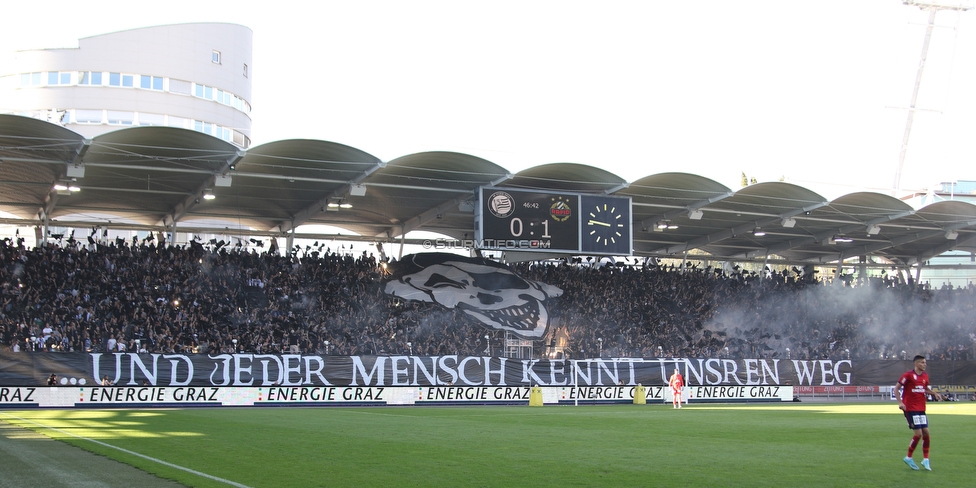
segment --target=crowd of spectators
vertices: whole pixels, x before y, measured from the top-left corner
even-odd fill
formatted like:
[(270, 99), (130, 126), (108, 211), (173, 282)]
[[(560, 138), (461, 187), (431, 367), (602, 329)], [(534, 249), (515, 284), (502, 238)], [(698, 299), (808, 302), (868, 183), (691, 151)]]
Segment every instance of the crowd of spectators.
[(893, 275), (859, 281), (845, 277), (836, 281), (823, 280), (794, 268), (776, 272), (766, 269), (758, 274), (701, 267), (687, 263), (685, 268), (640, 265), (608, 266), (525, 266), (524, 275), (563, 287), (564, 295), (553, 306), (569, 340), (566, 349), (570, 355), (599, 355), (615, 357), (715, 357), (803, 359), (904, 359), (918, 353), (939, 359), (973, 359), (976, 327), (972, 318), (976, 308), (976, 286), (957, 287), (947, 285), (936, 290), (927, 285), (916, 286)]
[[(461, 312), (426, 303), (406, 302), (382, 293), (387, 267), (367, 252), (305, 249), (288, 257), (242, 247), (216, 248), (195, 242), (185, 246), (159, 245), (151, 242), (45, 245), (30, 249), (6, 239), (0, 245), (0, 348), (16, 351), (119, 351), (161, 353), (247, 353), (468, 355), (503, 354), (504, 332), (488, 329)], [(820, 280), (794, 269), (747, 273), (734, 269), (688, 266), (662, 266), (653, 261), (635, 260), (599, 266), (585, 260), (522, 263), (512, 266), (522, 276), (561, 287), (564, 295), (546, 302), (550, 312), (550, 334), (534, 348), (534, 356), (591, 357), (713, 357), (877, 359), (912, 357), (916, 352), (943, 359), (974, 359), (976, 287), (931, 289), (892, 276), (863, 280)]]

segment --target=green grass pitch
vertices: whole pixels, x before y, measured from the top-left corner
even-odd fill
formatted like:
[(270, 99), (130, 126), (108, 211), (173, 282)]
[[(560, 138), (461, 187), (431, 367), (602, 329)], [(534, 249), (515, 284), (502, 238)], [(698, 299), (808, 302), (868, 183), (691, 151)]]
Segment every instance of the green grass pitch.
[[(976, 469), (972, 443), (976, 429), (976, 403), (930, 403), (933, 472), (912, 471), (901, 461), (912, 433), (894, 403), (871, 403), (691, 405), (678, 411), (663, 405), (516, 406), (324, 408), (248, 408), (148, 410), (56, 410), (0, 411), (2, 419), (191, 486), (218, 487), (229, 485), (115, 449), (107, 444), (250, 487), (371, 486), (473, 486), (477, 487), (542, 486), (970, 486)], [(914, 457), (921, 459), (921, 444)]]

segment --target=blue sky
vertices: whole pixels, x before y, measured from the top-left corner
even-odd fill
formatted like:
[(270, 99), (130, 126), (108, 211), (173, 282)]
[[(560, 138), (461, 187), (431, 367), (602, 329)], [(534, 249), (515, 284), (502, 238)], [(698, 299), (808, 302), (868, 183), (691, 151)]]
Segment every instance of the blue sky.
[[(863, 189), (891, 192), (928, 14), (897, 0), (741, 1), (656, 2), (644, 1), (581, 2), (577, 1), (363, 1), (199, 3), (174, 0), (163, 4), (125, 1), (55, 2), (19, 2), (5, 7), (6, 28), (0, 33), (0, 50), (77, 46), (78, 38), (145, 26), (187, 22), (233, 22), (254, 30), (253, 143), (291, 138), (315, 138), (354, 146), (386, 160), (419, 151), (446, 150), (478, 155), (513, 171), (540, 164), (569, 161), (603, 167), (631, 181), (658, 172), (683, 171), (710, 177), (736, 190), (742, 172), (761, 181), (787, 180), (832, 197)], [(902, 190), (923, 190), (943, 181), (976, 180), (976, 11), (938, 13), (914, 123), (902, 179)]]

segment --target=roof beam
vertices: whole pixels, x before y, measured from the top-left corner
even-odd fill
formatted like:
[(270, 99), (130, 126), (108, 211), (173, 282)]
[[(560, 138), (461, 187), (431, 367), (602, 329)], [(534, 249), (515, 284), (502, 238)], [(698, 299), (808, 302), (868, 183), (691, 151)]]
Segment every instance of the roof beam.
[(57, 182), (66, 178), (67, 166), (73, 164), (81, 158), (87, 152), (91, 145), (91, 139), (85, 138), (75, 150), (69, 161), (60, 161), (65, 166), (56, 170), (57, 177), (54, 182), (50, 182), (50, 190), (44, 201), (44, 205), (38, 209), (37, 214), (40, 220), (44, 221), (49, 218), (56, 207), (59, 200), (59, 193), (53, 188)]
[(693, 239), (685, 243), (667, 247), (664, 252), (668, 255), (687, 251), (718, 242), (752, 230), (758, 227), (764, 227), (780, 221), (785, 218), (791, 217), (811, 211), (829, 204), (829, 202), (825, 201), (788, 211), (776, 216), (764, 218), (740, 224), (699, 238)]
[[(317, 201), (317, 205), (312, 205), (304, 209), (312, 213), (299, 223), (299, 219), (293, 219), (289, 222), (283, 222), (278, 225), (280, 232), (287, 232), (321, 212), (321, 208), (329, 202), (330, 198), (343, 196), (348, 192), (351, 185), (361, 183), (370, 175), (380, 168), (385, 167), (387, 163), (379, 163), (376, 167), (372, 168), (353, 181), (345, 182), (350, 184), (339, 188), (335, 192), (330, 192), (325, 196)], [(465, 190), (443, 186), (430, 186), (408, 185), (389, 183), (381, 183), (365, 182), (368, 187), (401, 189), (428, 192), (444, 192), (456, 194)], [(487, 184), (490, 186), (500, 184), (512, 178), (513, 174), (507, 174)], [(399, 227), (390, 227), (386, 232), (400, 233)], [(434, 209), (425, 212), (430, 212)]]
[(515, 176), (511, 173), (507, 173), (501, 177), (488, 183), (488, 187), (494, 187), (499, 185), (513, 178)]
[(955, 240), (947, 240), (945, 244), (938, 246), (918, 255), (911, 264), (916, 263), (920, 263), (953, 249), (959, 247), (963, 247), (967, 245), (976, 243), (976, 233), (964, 238), (958, 238)]
[[(391, 226), (384, 231), (383, 235), (387, 237), (392, 237), (398, 235), (405, 235), (409, 232), (415, 230), (425, 223), (437, 218), (437, 215), (441, 215), (449, 210), (453, 207), (458, 207), (463, 203), (473, 199), (477, 201), (479, 197), (478, 190), (473, 190), (470, 195), (464, 197), (458, 196), (448, 200), (404, 222), (399, 226)], [(513, 178), (513, 174), (509, 173), (487, 183), (486, 187), (495, 187)]]
[(371, 175), (380, 169), (386, 167), (387, 163), (380, 161), (363, 171), (352, 180), (348, 181), (342, 181), (343, 185), (336, 189), (327, 193), (314, 202), (298, 212), (289, 221), (281, 221), (275, 226), (280, 232), (285, 233), (289, 232), (306, 222), (314, 216), (322, 212), (322, 208), (328, 204), (330, 199), (348, 194), (352, 186), (362, 183)]
[(862, 223), (852, 224), (826, 230), (817, 234), (788, 240), (775, 245), (747, 253), (743, 256), (750, 258), (757, 257), (761, 255), (777, 254), (784, 251), (800, 246), (822, 241), (829, 238), (834, 235), (852, 233), (860, 229), (871, 225), (875, 225), (906, 216), (914, 214), (915, 210), (911, 210), (877, 218)]
[(425, 223), (436, 220), (445, 213), (452, 210), (457, 210), (462, 203), (469, 200), (471, 197), (463, 197), (459, 196), (445, 201), (438, 205), (416, 216), (405, 221), (399, 226), (394, 226), (390, 227), (383, 232), (381, 236), (390, 237), (394, 237), (397, 235), (405, 235), (409, 232), (417, 229)]
[(79, 164), (78, 162), (83, 160), (84, 156), (90, 148), (92, 143), (91, 139), (86, 138), (82, 140), (79, 146), (76, 150), (70, 161), (68, 161), (68, 165)]
[(39, 208), (37, 214), (41, 221), (48, 219), (51, 213), (56, 208), (59, 197), (57, 191), (53, 190), (53, 183), (52, 188), (46, 197), (43, 206)]
[(904, 235), (889, 241), (879, 241), (864, 245), (845, 249), (829, 258), (820, 258), (819, 263), (825, 263), (837, 261), (840, 262), (849, 258), (857, 256), (866, 255), (885, 249), (899, 246), (923, 239), (939, 235), (941, 231), (922, 231), (915, 233)]
[(246, 150), (239, 150), (222, 164), (221, 168), (215, 172), (209, 172), (209, 176), (190, 194), (177, 204), (158, 221), (156, 225), (164, 227), (173, 227), (198, 203), (205, 191), (214, 187), (218, 175), (224, 175), (228, 173), (231, 167), (236, 165), (246, 154)]
[(100, 167), (115, 169), (121, 169), (156, 172), (168, 172), (186, 174), (213, 174), (214, 170), (187, 168), (181, 168), (161, 166), (129, 164), (123, 164), (103, 163), (87, 162), (84, 166), (93, 168)]
[(700, 209), (705, 206), (727, 198), (733, 196), (736, 192), (730, 191), (723, 194), (713, 196), (706, 199), (699, 200), (683, 207), (676, 207), (661, 214), (647, 218), (639, 222), (636, 228), (650, 228), (662, 220), (670, 220), (689, 213), (695, 210)]

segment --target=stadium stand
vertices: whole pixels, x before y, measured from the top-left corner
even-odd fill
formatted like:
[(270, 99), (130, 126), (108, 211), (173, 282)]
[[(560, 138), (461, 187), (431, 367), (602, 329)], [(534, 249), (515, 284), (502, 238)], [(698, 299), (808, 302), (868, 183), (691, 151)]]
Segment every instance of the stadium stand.
[[(427, 304), (402, 301), (383, 294), (384, 268), (373, 255), (311, 250), (292, 256), (197, 244), (178, 246), (118, 241), (107, 245), (73, 242), (30, 249), (6, 239), (0, 245), (0, 344), (15, 351), (141, 351), (153, 353), (222, 353), (233, 352), (362, 355), (412, 354), (419, 355), (462, 354), (501, 354), (499, 332), (489, 331), (461, 312)], [(550, 304), (551, 326), (543, 344), (561, 338), (560, 352), (567, 357), (740, 357), (810, 359), (899, 359), (908, 351), (943, 359), (973, 359), (974, 332), (970, 320), (976, 306), (976, 287), (936, 288), (904, 281), (898, 276), (857, 280), (817, 280), (788, 269), (758, 273), (689, 265), (683, 268), (657, 265), (653, 260), (634, 260), (598, 266), (584, 260), (529, 262), (512, 265), (523, 276), (560, 287), (565, 293)], [(539, 347), (535, 354), (550, 354), (551, 348)]]

